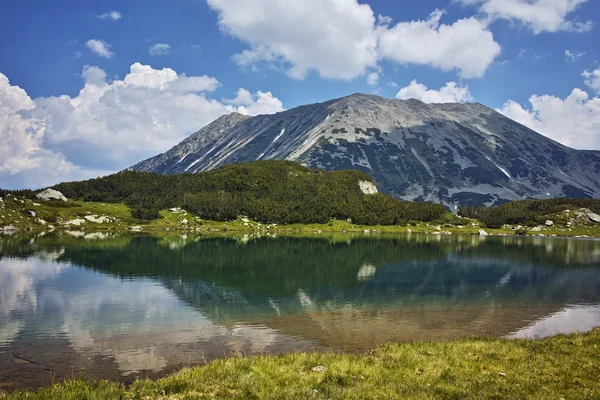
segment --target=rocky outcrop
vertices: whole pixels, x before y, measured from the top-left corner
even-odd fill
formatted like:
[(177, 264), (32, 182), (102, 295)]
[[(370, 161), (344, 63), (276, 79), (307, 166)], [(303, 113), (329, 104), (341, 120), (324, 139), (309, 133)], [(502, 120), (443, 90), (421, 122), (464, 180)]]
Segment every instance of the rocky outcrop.
[(373, 195), (378, 193), (377, 187), (376, 187), (374, 183), (367, 181), (361, 181), (363, 180), (359, 181), (359, 186), (362, 192), (366, 195)]
[(48, 188), (37, 194), (36, 197), (39, 199), (47, 201), (52, 200), (60, 200), (66, 202), (69, 200), (60, 192), (56, 190)]

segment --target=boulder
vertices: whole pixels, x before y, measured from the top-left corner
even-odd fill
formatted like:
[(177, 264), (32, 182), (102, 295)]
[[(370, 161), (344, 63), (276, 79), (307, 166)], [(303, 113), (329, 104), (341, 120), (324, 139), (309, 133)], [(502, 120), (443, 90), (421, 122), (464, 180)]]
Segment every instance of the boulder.
[(30, 215), (32, 217), (36, 217), (37, 215), (36, 211), (30, 210), (29, 212), (28, 210), (28, 215)]
[(600, 215), (591, 212), (587, 214), (587, 217), (592, 221), (598, 223), (600, 223)]
[(52, 189), (46, 189), (35, 196), (39, 199), (47, 201), (52, 200), (61, 200), (65, 202), (67, 202), (68, 201), (66, 197), (60, 192), (56, 190)]
[(487, 236), (489, 235), (485, 230), (481, 229), (479, 231), (479, 235), (482, 236)]
[(550, 220), (547, 220), (545, 223), (546, 226), (550, 226), (549, 227), (554, 225), (554, 222)]
[(367, 195), (373, 195), (378, 193), (377, 187), (376, 187), (374, 183), (367, 181), (361, 181), (363, 180), (359, 181), (359, 186), (362, 192)]
[(94, 216), (85, 216), (84, 218), (89, 221), (95, 223), (101, 224), (109, 221), (109, 218), (105, 216), (98, 217)]
[(531, 231), (534, 232), (539, 232), (543, 230), (544, 229), (540, 226), (539, 226), (532, 228)]

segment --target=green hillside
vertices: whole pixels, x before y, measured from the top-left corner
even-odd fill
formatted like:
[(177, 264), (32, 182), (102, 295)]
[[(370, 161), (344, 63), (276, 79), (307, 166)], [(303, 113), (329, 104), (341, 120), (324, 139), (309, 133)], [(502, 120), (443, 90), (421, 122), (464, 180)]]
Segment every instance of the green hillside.
[(262, 223), (326, 223), (332, 219), (352, 219), (356, 224), (377, 225), (391, 225), (405, 223), (410, 219), (429, 221), (439, 218), (446, 212), (443, 206), (430, 203), (415, 203), (397, 200), (384, 194), (364, 195), (359, 186), (360, 181), (374, 182), (370, 176), (361, 171), (339, 171), (329, 172), (308, 168), (292, 162), (280, 161), (262, 161), (242, 164), (231, 164), (215, 170), (195, 174), (165, 175), (142, 172), (126, 171), (105, 177), (81, 182), (62, 183), (54, 187), (68, 198), (90, 202), (123, 203), (129, 205), (135, 218), (150, 220), (158, 218), (160, 210), (181, 207), (204, 219), (219, 221), (231, 220), (242, 214)]

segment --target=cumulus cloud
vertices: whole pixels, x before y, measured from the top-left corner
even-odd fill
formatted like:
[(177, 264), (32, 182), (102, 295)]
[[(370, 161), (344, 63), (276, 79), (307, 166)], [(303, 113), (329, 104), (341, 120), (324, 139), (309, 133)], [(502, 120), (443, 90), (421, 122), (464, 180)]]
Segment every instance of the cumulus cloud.
[(121, 13), (116, 11), (111, 11), (109, 12), (97, 15), (96, 14), (96, 18), (104, 20), (111, 20), (116, 21), (121, 19), (122, 17)]
[[(24, 90), (17, 86), (12, 86), (6, 76), (0, 72), (0, 187), (21, 187), (25, 186), (38, 187), (55, 182), (63, 176), (68, 176), (76, 178), (82, 177), (82, 170), (67, 161), (63, 155), (44, 148), (43, 143), (46, 132), (45, 122), (31, 115), (36, 108), (36, 104), (27, 94)], [(98, 171), (88, 171), (88, 176), (93, 176)]]
[(252, 115), (284, 110), (281, 101), (268, 92), (259, 91), (253, 94), (240, 88), (236, 104), (229, 104), (206, 97), (220, 85), (216, 78), (205, 76), (186, 76), (168, 68), (160, 70), (137, 63), (131, 66), (130, 71), (122, 80), (107, 81), (106, 73), (98, 67), (86, 66), (81, 73), (85, 85), (76, 97), (62, 96), (31, 99), (23, 89), (11, 85), (7, 77), (0, 73), (0, 187), (12, 188), (45, 186), (62, 181), (94, 177), (123, 169), (141, 160), (167, 150), (190, 134), (222, 115), (234, 111)]
[(380, 27), (380, 55), (402, 64), (414, 64), (427, 65), (447, 71), (452, 70), (458, 70), (460, 76), (466, 78), (482, 77), (487, 69), (501, 52), (501, 46), (493, 39), (493, 34), (489, 31), (484, 23), (475, 18), (468, 18), (459, 20), (450, 25), (441, 24), (442, 11), (436, 9), (427, 20), (420, 21), (402, 22), (389, 29)]
[(582, 22), (567, 19), (569, 15), (573, 12), (581, 5), (587, 2), (587, 0), (457, 0), (466, 5), (477, 5), (481, 13), (487, 15), (489, 19), (505, 19), (521, 23), (530, 29), (536, 34), (543, 32), (569, 31), (574, 32), (586, 32), (592, 29), (593, 25), (591, 21)]
[(376, 19), (369, 5), (360, 3), (356, 0), (305, 0), (301, 2), (291, 2), (284, 0), (257, 0), (250, 3), (244, 0), (208, 0), (208, 5), (218, 13), (219, 23), (222, 31), (248, 44), (249, 48), (232, 57), (239, 65), (256, 69), (262, 62), (280, 69), (295, 78), (302, 79), (311, 71), (317, 71), (322, 77), (349, 80), (365, 75), (369, 68), (376, 69), (381, 58), (404, 64), (427, 65), (444, 70), (458, 70), (461, 76), (469, 78), (481, 77), (502, 50), (484, 23), (474, 18), (461, 19), (448, 26), (440, 23), (443, 12), (437, 10), (425, 21), (400, 22), (393, 27), (390, 17), (380, 16)]
[(149, 49), (149, 55), (154, 56), (166, 55), (170, 53), (172, 47), (168, 44), (162, 43), (152, 45)]
[(564, 99), (549, 95), (533, 95), (529, 100), (531, 108), (525, 108), (513, 100), (509, 100), (498, 111), (518, 122), (565, 145), (580, 149), (600, 149), (600, 97), (590, 98), (589, 94), (580, 89), (574, 89), (568, 97)]
[(375, 72), (374, 72), (367, 74), (367, 84), (370, 85), (374, 86), (378, 84), (379, 78), (379, 73)]
[(111, 45), (101, 40), (95, 39), (91, 39), (86, 42), (86, 46), (95, 54), (101, 57), (108, 58), (113, 58), (114, 53), (110, 51)]
[(255, 95), (243, 88), (239, 88), (236, 97), (233, 99), (224, 99), (223, 103), (237, 106), (236, 111), (242, 114), (248, 115), (271, 114), (284, 111), (283, 103), (277, 98), (273, 96), (271, 92), (266, 92), (258, 91)]
[(468, 86), (462, 87), (458, 86), (456, 82), (449, 82), (443, 87), (438, 90), (428, 89), (425, 85), (418, 83), (415, 79), (407, 86), (400, 89), (395, 98), (406, 100), (412, 98), (420, 100), (426, 103), (453, 103), (457, 102), (461, 103), (474, 100), (469, 91)]
[(572, 52), (568, 50), (565, 50), (565, 59), (570, 62), (574, 62), (578, 60), (578, 59), (582, 57), (587, 53), (583, 52)]
[(355, 0), (307, 0), (290, 2), (286, 0), (257, 0), (250, 3), (244, 0), (208, 0), (209, 6), (218, 12), (220, 26), (223, 31), (249, 44), (250, 48), (233, 58), (241, 65), (250, 66), (259, 62), (278, 63), (291, 77), (303, 79), (310, 70), (317, 70), (322, 77), (330, 78), (349, 79), (362, 75), (368, 67), (376, 65), (376, 52), (377, 40), (374, 30), (375, 18), (369, 5), (360, 4)]
[(600, 69), (596, 69), (592, 71), (585, 70), (582, 75), (585, 79), (585, 84), (591, 89), (598, 93), (600, 93)]

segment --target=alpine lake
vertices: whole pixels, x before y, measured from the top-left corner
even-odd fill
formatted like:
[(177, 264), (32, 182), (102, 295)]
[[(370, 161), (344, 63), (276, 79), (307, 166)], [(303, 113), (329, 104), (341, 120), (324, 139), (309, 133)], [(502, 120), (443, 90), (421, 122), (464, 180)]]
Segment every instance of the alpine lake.
[(367, 352), (383, 342), (442, 341), (465, 337), (482, 336), (537, 339), (563, 333), (586, 332), (600, 325), (600, 241), (591, 239), (410, 235), (322, 235), (308, 236), (198, 235), (166, 235), (67, 232), (38, 235), (0, 236), (0, 389), (10, 390), (41, 387), (73, 377), (131, 382), (138, 377), (160, 377), (186, 366), (201, 365), (217, 358), (304, 351)]

